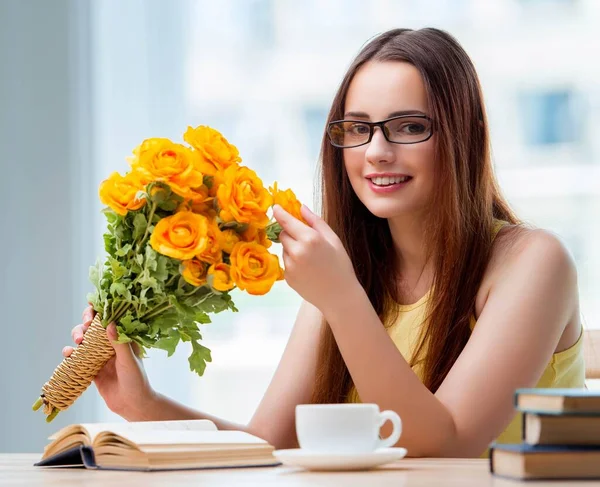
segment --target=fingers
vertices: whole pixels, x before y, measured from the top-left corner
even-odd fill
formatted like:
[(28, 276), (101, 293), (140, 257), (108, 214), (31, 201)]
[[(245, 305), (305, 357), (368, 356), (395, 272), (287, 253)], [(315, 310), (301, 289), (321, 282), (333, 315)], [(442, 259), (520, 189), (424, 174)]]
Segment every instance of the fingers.
[(284, 264), (287, 266), (290, 260), (296, 257), (302, 253), (302, 243), (292, 238), (286, 231), (282, 231), (279, 235), (279, 241), (281, 242), (283, 249), (283, 256)]
[(289, 247), (294, 240), (285, 230), (281, 231), (278, 238), (280, 242), (283, 246), (284, 248)]
[(310, 228), (302, 222), (291, 215), (286, 211), (279, 205), (275, 205), (273, 208), (273, 215), (276, 220), (281, 226), (284, 231), (290, 235), (293, 239), (298, 240), (306, 230)]
[(320, 217), (310, 210), (304, 203), (301, 207), (301, 214), (305, 221), (313, 228), (317, 229), (321, 227), (324, 222)]
[(87, 329), (91, 323), (95, 315), (96, 314), (91, 305), (86, 308), (85, 309), (82, 315), (82, 323), (86, 328)]
[(84, 325), (80, 325), (82, 324), (76, 326), (72, 329), (71, 334), (73, 341), (78, 345), (82, 342), (83, 338), (84, 335), (87, 330), (86, 326), (84, 330)]
[[(109, 339), (116, 353), (120, 358), (120, 360), (129, 360), (137, 358), (141, 358), (141, 349), (137, 343), (117, 343), (118, 335), (115, 322), (109, 324), (106, 331)], [(82, 342), (85, 333), (89, 327), (89, 323), (87, 324), (81, 324), (74, 327), (71, 332), (72, 338), (75, 344), (78, 345)], [(62, 354), (66, 357), (70, 356), (73, 351), (73, 347), (68, 346), (63, 348)]]
[(339, 239), (328, 224), (319, 216), (310, 210), (306, 205), (302, 205), (301, 210), (301, 214), (302, 216), (310, 227), (315, 230), (326, 238), (326, 240), (333, 244)]
[[(130, 343), (119, 343), (116, 341), (118, 338), (118, 334), (115, 323), (111, 322), (106, 329), (108, 338), (112, 345), (115, 351), (117, 361), (124, 364), (131, 365), (137, 365), (137, 357)], [(138, 350), (139, 353), (139, 347)]]
[(131, 345), (133, 352), (138, 359), (141, 359), (142, 355), (142, 352), (140, 347), (138, 343), (134, 342), (131, 342)]

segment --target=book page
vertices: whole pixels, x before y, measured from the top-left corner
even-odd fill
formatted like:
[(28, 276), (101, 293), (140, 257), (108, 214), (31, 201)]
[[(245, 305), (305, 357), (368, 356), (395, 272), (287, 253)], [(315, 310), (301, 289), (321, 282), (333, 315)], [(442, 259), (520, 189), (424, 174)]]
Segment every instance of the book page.
[(102, 432), (110, 432), (123, 437), (127, 438), (129, 433), (142, 432), (180, 431), (218, 431), (216, 426), (211, 420), (178, 420), (176, 421), (159, 421), (137, 422), (107, 423), (84, 423), (79, 425), (86, 430), (93, 441), (98, 434)]
[(269, 445), (266, 441), (243, 431), (221, 430), (206, 431), (198, 430), (145, 430), (129, 431), (123, 432), (120, 436), (134, 443), (140, 447), (147, 446), (170, 446), (174, 445), (189, 446), (193, 445), (200, 446), (213, 446), (262, 445)]

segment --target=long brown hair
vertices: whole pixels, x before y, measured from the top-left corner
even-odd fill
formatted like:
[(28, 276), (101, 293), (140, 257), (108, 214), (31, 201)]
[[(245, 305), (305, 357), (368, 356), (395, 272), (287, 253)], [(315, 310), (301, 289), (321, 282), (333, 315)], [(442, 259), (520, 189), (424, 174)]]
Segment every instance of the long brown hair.
[[(470, 335), (470, 319), (474, 312), (476, 295), (491, 254), (494, 218), (515, 224), (519, 222), (501, 195), (494, 177), (490, 153), (488, 127), (478, 76), (468, 55), (451, 35), (438, 29), (428, 28), (420, 30), (395, 29), (379, 35), (366, 44), (350, 66), (335, 96), (327, 121), (342, 119), (349, 85), (357, 71), (368, 61), (399, 61), (411, 63), (420, 71), (427, 93), (430, 115), (435, 122), (436, 144), (435, 189), (426, 226), (426, 247), (434, 266), (432, 291), (428, 304), (426, 321), (417, 350), (411, 359), (411, 366), (418, 360), (422, 362), (424, 383), (432, 393), (438, 388), (463, 349)], [(384, 324), (391, 323), (395, 314), (394, 302), (398, 297), (397, 261), (387, 220), (374, 216), (356, 196), (346, 173), (341, 149), (332, 146), (324, 135), (321, 150), (321, 193), (324, 218), (341, 240), (353, 263), (357, 278), (366, 291), (373, 306)], [(316, 403), (336, 403), (345, 401), (351, 385), (351, 378), (329, 326), (323, 326), (316, 380), (312, 400)]]

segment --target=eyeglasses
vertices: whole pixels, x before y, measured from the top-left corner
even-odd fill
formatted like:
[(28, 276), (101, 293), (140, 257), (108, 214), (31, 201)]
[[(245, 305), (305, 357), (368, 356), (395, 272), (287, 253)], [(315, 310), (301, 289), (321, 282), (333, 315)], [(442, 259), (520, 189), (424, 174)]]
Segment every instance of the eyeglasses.
[(360, 146), (371, 142), (375, 127), (380, 127), (387, 141), (396, 144), (411, 144), (423, 142), (429, 139), (433, 133), (433, 121), (428, 116), (415, 114), (417, 115), (403, 115), (376, 122), (370, 122), (354, 120), (342, 120), (330, 122), (327, 127), (327, 133), (332, 145), (341, 148), (351, 148)]

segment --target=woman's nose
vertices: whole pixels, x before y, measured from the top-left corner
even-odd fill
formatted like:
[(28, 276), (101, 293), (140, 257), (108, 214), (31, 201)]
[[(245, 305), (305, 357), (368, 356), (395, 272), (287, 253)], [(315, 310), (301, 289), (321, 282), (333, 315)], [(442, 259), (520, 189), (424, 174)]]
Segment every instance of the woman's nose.
[(395, 153), (391, 143), (387, 141), (382, 131), (379, 127), (375, 127), (372, 138), (366, 149), (365, 156), (367, 161), (372, 164), (383, 163), (390, 163), (395, 161)]

